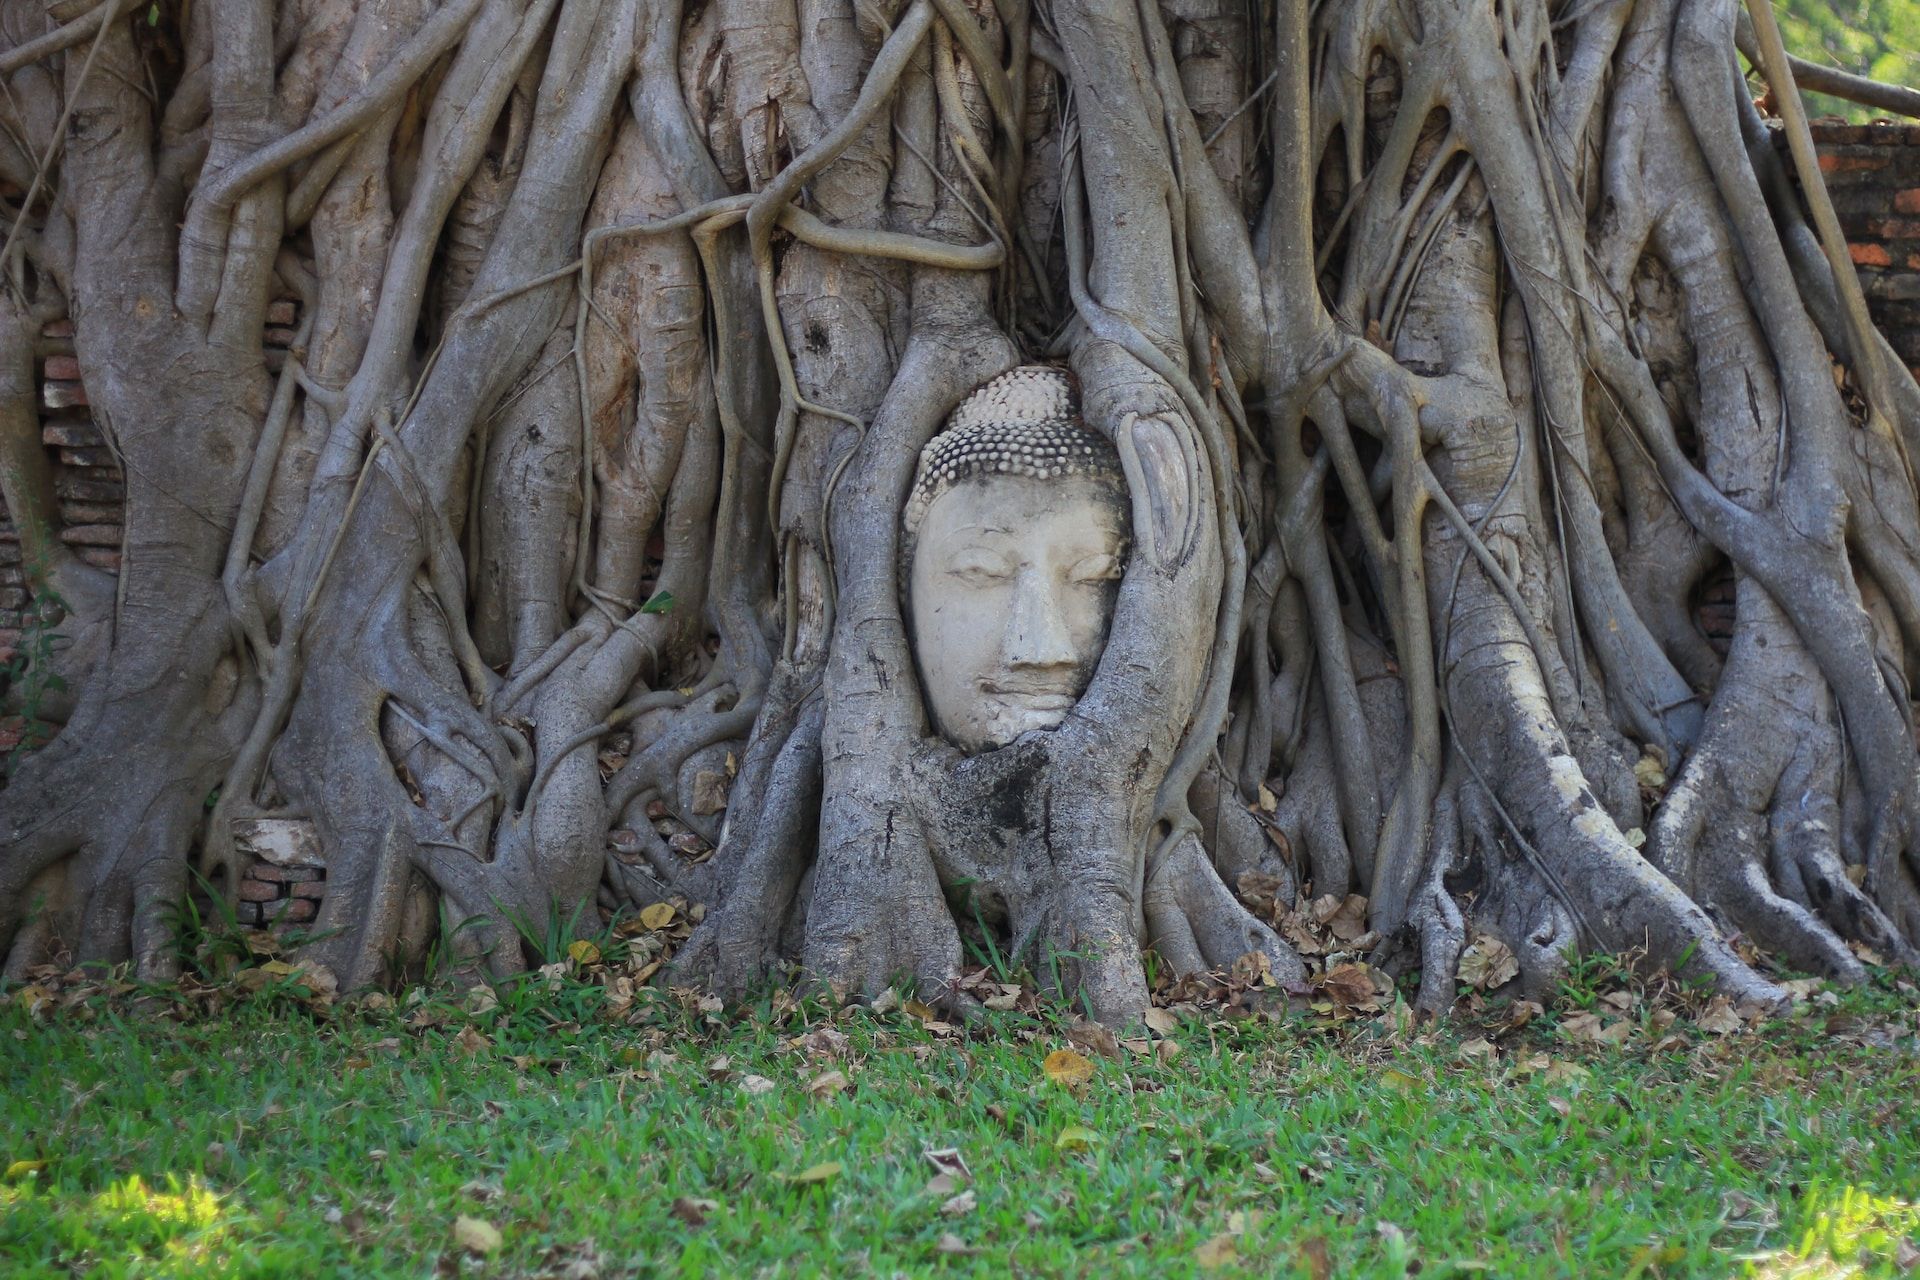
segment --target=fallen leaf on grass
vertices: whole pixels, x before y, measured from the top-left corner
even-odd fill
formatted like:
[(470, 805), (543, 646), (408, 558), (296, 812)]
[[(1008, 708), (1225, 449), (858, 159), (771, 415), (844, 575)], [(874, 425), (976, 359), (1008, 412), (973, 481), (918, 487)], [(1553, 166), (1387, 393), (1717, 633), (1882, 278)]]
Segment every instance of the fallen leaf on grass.
[(1561, 1061), (1554, 1061), (1542, 1072), (1542, 1080), (1551, 1083), (1573, 1082), (1583, 1080), (1591, 1074), (1589, 1069), (1576, 1063)]
[(1299, 1260), (1308, 1273), (1312, 1280), (1328, 1280), (1331, 1275), (1331, 1266), (1327, 1238), (1323, 1236), (1313, 1236), (1301, 1242), (1297, 1248)]
[(700, 1227), (705, 1225), (709, 1216), (719, 1208), (718, 1202), (710, 1199), (683, 1196), (673, 1199), (669, 1211), (671, 1216), (690, 1226)]
[(751, 1096), (760, 1096), (774, 1091), (777, 1086), (774, 1081), (766, 1077), (752, 1074), (743, 1075), (740, 1084), (741, 1089)]
[(503, 1237), (500, 1231), (485, 1220), (461, 1214), (454, 1221), (452, 1232), (456, 1244), (468, 1252), (485, 1255), (497, 1250), (503, 1245)]
[(1093, 1078), (1094, 1070), (1092, 1062), (1081, 1054), (1069, 1049), (1057, 1049), (1048, 1054), (1043, 1062), (1043, 1069), (1048, 1079), (1071, 1089), (1086, 1085)]
[(1082, 1053), (1090, 1056), (1097, 1055), (1117, 1060), (1121, 1055), (1118, 1042), (1112, 1031), (1098, 1023), (1081, 1023), (1070, 1027), (1067, 1032), (1070, 1042)]
[(1635, 1028), (1632, 1022), (1625, 1020), (1617, 1020), (1611, 1023), (1603, 1023), (1598, 1015), (1586, 1011), (1569, 1016), (1560, 1023), (1561, 1035), (1575, 1043), (1623, 1045), (1631, 1036)]
[(1233, 1264), (1238, 1260), (1237, 1243), (1232, 1233), (1222, 1233), (1212, 1237), (1200, 1245), (1195, 1251), (1195, 1261), (1202, 1270), (1216, 1270)]
[(460, 1034), (453, 1039), (453, 1047), (464, 1056), (472, 1056), (486, 1051), (490, 1046), (490, 1042), (473, 1027), (470, 1025), (462, 1028)]
[(1382, 1073), (1381, 1081), (1384, 1086), (1406, 1096), (1411, 1096), (1420, 1091), (1421, 1085), (1417, 1077), (1391, 1067)]
[(1156, 1035), (1165, 1036), (1170, 1034), (1178, 1027), (1178, 1017), (1169, 1010), (1158, 1007), (1150, 1007), (1143, 1016), (1144, 1024)]
[(1707, 1011), (1698, 1019), (1698, 1025), (1702, 1030), (1715, 1035), (1726, 1035), (1742, 1030), (1745, 1024), (1743, 1019), (1736, 1013), (1725, 996), (1717, 995), (1710, 1001)]
[(1372, 973), (1367, 964), (1347, 963), (1336, 966), (1322, 975), (1317, 984), (1335, 1004), (1348, 1009), (1365, 1011), (1379, 1008)]
[(940, 1212), (945, 1216), (954, 1217), (971, 1213), (977, 1205), (977, 1199), (973, 1190), (965, 1190), (946, 1200), (941, 1206)]
[(1484, 1037), (1475, 1037), (1461, 1043), (1459, 1047), (1460, 1055), (1464, 1058), (1473, 1059), (1494, 1060), (1497, 1056), (1497, 1052), (1493, 1044)]
[(4, 1177), (5, 1181), (11, 1182), (43, 1170), (46, 1166), (46, 1160), (15, 1160), (7, 1166)]
[(1071, 1125), (1064, 1128), (1055, 1139), (1056, 1148), (1065, 1151), (1086, 1151), (1098, 1140), (1096, 1134), (1085, 1126)]
[(649, 930), (663, 929), (672, 923), (676, 913), (674, 907), (667, 903), (653, 903), (642, 909), (639, 915), (642, 925)]
[(839, 1162), (823, 1162), (811, 1166), (794, 1175), (778, 1174), (774, 1176), (793, 1185), (814, 1185), (827, 1182), (839, 1176), (843, 1170), (843, 1165)]
[(960, 1237), (949, 1232), (941, 1234), (936, 1243), (935, 1248), (938, 1253), (949, 1255), (971, 1255), (979, 1251), (968, 1246)]
[(1482, 933), (1461, 953), (1457, 973), (1459, 981), (1477, 990), (1491, 990), (1501, 986), (1518, 976), (1519, 966), (1513, 951), (1505, 943), (1490, 935)]
[(591, 941), (581, 939), (568, 944), (567, 955), (578, 965), (587, 966), (598, 963), (601, 958), (600, 949)]
[(815, 1077), (807, 1086), (807, 1092), (816, 1099), (824, 1099), (832, 1097), (848, 1089), (851, 1083), (848, 1077), (840, 1070), (830, 1070)]

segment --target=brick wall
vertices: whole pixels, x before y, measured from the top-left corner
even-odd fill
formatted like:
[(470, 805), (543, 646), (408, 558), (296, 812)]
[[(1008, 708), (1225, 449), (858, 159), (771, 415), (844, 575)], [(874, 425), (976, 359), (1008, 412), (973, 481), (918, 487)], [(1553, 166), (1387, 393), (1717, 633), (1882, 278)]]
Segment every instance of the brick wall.
[(1920, 124), (1875, 123), (1866, 125), (1816, 124), (1812, 130), (1832, 200), (1864, 288), (1871, 313), (1902, 359), (1920, 376)]

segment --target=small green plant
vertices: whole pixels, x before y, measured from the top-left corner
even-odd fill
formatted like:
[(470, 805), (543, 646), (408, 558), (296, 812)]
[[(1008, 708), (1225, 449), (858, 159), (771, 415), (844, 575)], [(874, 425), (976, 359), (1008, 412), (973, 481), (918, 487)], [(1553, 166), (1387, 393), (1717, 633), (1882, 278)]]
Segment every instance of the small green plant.
[(1556, 1006), (1589, 1012), (1598, 1005), (1603, 995), (1630, 986), (1634, 978), (1629, 957), (1608, 953), (1582, 953), (1570, 950), (1567, 954), (1567, 967), (1556, 992)]
[[(478, 926), (483, 918), (475, 915), (458, 921), (453, 919), (443, 898), (439, 903), (437, 927), (424, 954), (421, 982), (429, 988), (438, 985), (458, 964), (455, 942), (460, 933)], [(397, 980), (404, 978), (405, 965), (398, 953), (387, 956), (387, 973)]]
[[(223, 981), (239, 968), (252, 963), (253, 953), (243, 927), (228, 897), (193, 869), (188, 870), (201, 893), (188, 893), (168, 908), (166, 919), (173, 949), (182, 972), (191, 972), (207, 982)], [(203, 915), (197, 897), (205, 898), (209, 914)]]
[[(569, 958), (569, 946), (582, 935), (576, 931), (586, 904), (579, 903), (563, 916), (562, 907), (558, 899), (549, 899), (544, 927), (538, 925), (526, 914), (504, 903), (495, 902), (496, 909), (514, 928), (526, 949), (543, 965), (563, 962)], [(604, 930), (604, 939), (593, 939), (597, 947), (601, 941), (612, 944), (612, 931)]]

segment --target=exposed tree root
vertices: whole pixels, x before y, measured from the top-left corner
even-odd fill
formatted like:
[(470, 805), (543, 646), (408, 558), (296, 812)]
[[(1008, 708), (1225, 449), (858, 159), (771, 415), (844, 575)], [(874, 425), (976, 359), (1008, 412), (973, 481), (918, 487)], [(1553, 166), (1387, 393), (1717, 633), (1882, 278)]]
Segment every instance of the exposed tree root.
[[(1857, 982), (1872, 963), (1920, 964), (1920, 771), (1910, 698), (1920, 667), (1920, 390), (1869, 328), (1821, 183), (1770, 13), (1747, 31), (1730, 0), (1281, 5), (1257, 17), (1206, 0), (917, 0), (879, 8), (836, 0), (498, 0), (279, 8), (242, 0), (162, 18), (179, 63), (112, 3), (0, 51), (0, 172), (25, 191), (0, 255), (0, 482), (36, 591), (65, 599), (60, 738), (16, 767), (0, 803), (0, 936), (13, 974), (53, 956), (120, 962), (163, 976), (190, 864), (235, 888), (241, 819), (311, 822), (329, 869), (309, 954), (351, 986), (377, 982), (439, 939), (463, 973), (505, 976), (535, 962), (549, 932), (597, 933), (602, 913), (668, 902), (705, 911), (670, 972), (730, 993), (791, 966), (847, 995), (908, 981), (965, 1012), (970, 947), (1027, 969), (1111, 1024), (1137, 1018), (1151, 999), (1144, 953), (1175, 978), (1252, 965), (1292, 985), (1309, 967), (1269, 922), (1272, 904), (1363, 894), (1381, 962), (1418, 979), (1417, 1008), (1444, 1012), (1463, 945), (1487, 931), (1514, 948), (1522, 991), (1545, 993), (1579, 947), (1631, 952), (1763, 1005), (1784, 996), (1731, 935), (1783, 966)], [(1114, 443), (1130, 492), (1131, 550), (1098, 671), (1064, 724), (966, 755), (933, 730), (902, 608), (900, 514), (922, 449), (968, 392), (1019, 362), (1067, 366), (1085, 422)], [(128, 492), (126, 564), (115, 584), (62, 550), (33, 407), (34, 334), (63, 312)], [(1696, 591), (1725, 565), (1736, 575), (1734, 641), (1723, 662), (1693, 621)], [(1786, 161), (1745, 96), (1736, 44), (1785, 99)], [(269, 298), (292, 293), (303, 320), (277, 379), (260, 343)], [(1900, 109), (1884, 86), (1836, 86)]]

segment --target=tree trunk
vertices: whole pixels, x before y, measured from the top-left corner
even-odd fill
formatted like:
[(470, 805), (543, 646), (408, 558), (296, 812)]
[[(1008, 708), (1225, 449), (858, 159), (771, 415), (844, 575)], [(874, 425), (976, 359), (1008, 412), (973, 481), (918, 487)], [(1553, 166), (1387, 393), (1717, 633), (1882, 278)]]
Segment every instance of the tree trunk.
[[(1377, 962), (1418, 977), (1421, 1008), (1445, 1009), (1471, 932), (1507, 942), (1536, 993), (1582, 948), (1634, 953), (1765, 1005), (1784, 996), (1750, 959), (1852, 981), (1920, 944), (1920, 774), (1909, 689), (1920, 663), (1920, 389), (1867, 322), (1765, 6), (1740, 33), (1787, 119), (1763, 121), (1742, 74), (1733, 0), (1280, 3), (1108, 0), (710, 0), (332, 0), (48, 8), (0, 4), (6, 300), (0, 319), (0, 476), (39, 606), (59, 627), (10, 694), (66, 679), (58, 737), (15, 760), (0, 800), (0, 942), (13, 975), (50, 960), (125, 961), (163, 978), (190, 869), (237, 894), (261, 824), (282, 824), (325, 859), (325, 901), (302, 950), (353, 986), (401, 978), (434, 937), (465, 971), (504, 977), (637, 907), (703, 908), (671, 972), (727, 993), (791, 969), (849, 996), (902, 980), (965, 1013), (964, 970), (984, 955), (1025, 968), (1110, 1024), (1137, 1018), (1165, 980), (1234, 969), (1302, 981), (1285, 918), (1304, 901), (1364, 897)], [(988, 743), (961, 741), (930, 696), (913, 502), (1015, 469), (1065, 512), (1068, 481), (1021, 441), (1020, 389), (1047, 386), (1038, 418), (1111, 463), (1124, 551), (1046, 589), (1098, 605), (1100, 637), (1045, 723)], [(95, 419), (126, 474), (125, 544), (117, 583), (63, 553), (29, 399), (38, 326), (66, 315)], [(992, 411), (999, 470), (928, 473), (929, 442)], [(1723, 662), (1691, 609), (1708, 578), (1731, 573), (1736, 622)], [(299, 304), (293, 346), (270, 372), (264, 322), (275, 299)], [(1052, 623), (957, 610), (982, 636)]]

